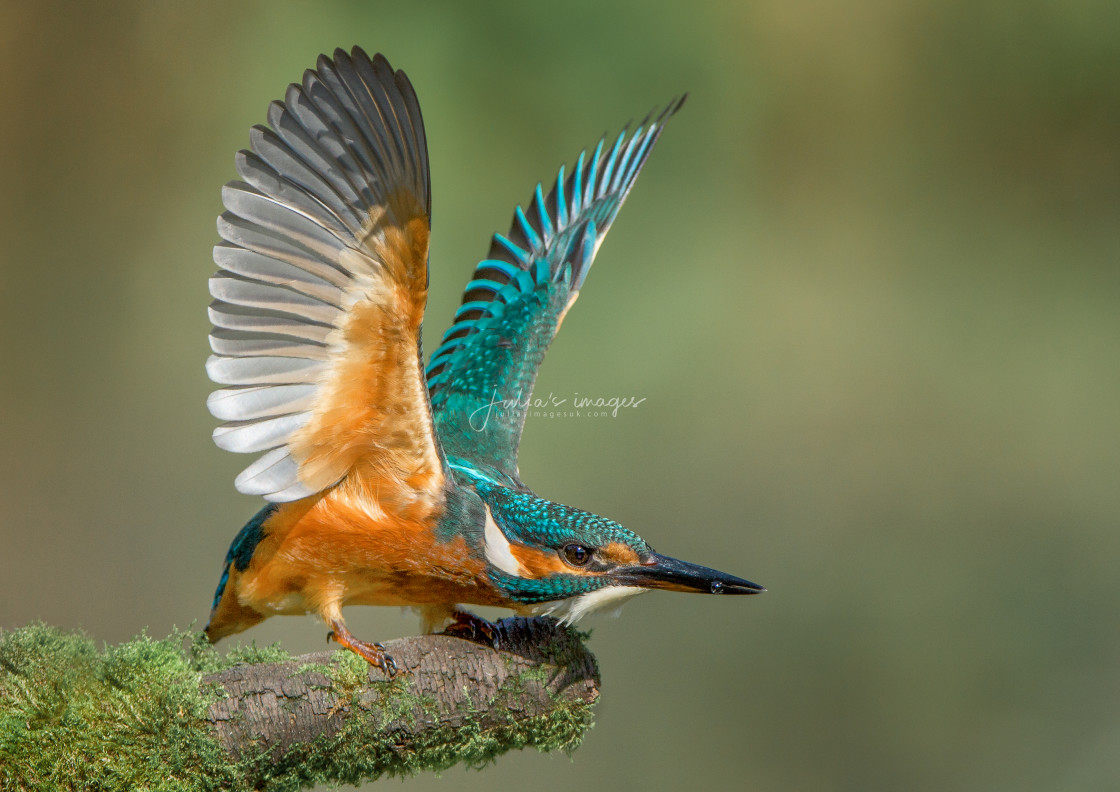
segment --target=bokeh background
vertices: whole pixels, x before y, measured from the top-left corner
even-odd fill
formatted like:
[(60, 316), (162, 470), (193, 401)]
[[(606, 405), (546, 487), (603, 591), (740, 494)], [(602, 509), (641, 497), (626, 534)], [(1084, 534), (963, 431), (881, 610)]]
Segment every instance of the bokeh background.
[[(209, 441), (206, 293), (220, 192), (250, 126), (320, 52), (359, 43), (408, 71), (423, 102), (431, 151), (435, 216), (427, 346), (445, 327), (471, 268), (532, 186), (597, 138), (685, 89), (692, 92), (640, 179), (542, 372), (538, 394), (645, 397), (641, 406), (607, 419), (530, 418), (521, 455), (524, 478), (542, 494), (614, 517), (643, 534), (660, 551), (748, 576), (771, 590), (749, 600), (651, 594), (628, 605), (621, 619), (591, 622), (604, 684), (597, 725), (572, 759), (523, 751), (478, 774), (455, 770), (406, 782), (413, 789), (1110, 790), (1120, 788), (1120, 10), (1115, 0), (895, 0), (692, 2), (665, 8), (633, 3), (0, 3), (0, 628), (42, 619), (111, 642), (203, 622), (227, 543), (258, 504), (235, 493), (231, 480), (247, 459), (219, 452)], [(312, 618), (274, 619), (244, 636), (299, 652), (321, 649), (325, 629)], [(367, 638), (410, 634), (416, 621), (389, 609), (354, 609), (349, 624)]]

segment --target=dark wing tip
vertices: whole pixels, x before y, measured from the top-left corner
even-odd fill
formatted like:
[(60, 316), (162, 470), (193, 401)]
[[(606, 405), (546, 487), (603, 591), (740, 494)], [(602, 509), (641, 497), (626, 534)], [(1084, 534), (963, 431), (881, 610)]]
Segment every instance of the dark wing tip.
[(382, 53), (377, 52), (371, 57), (361, 45), (354, 45), (349, 52), (340, 47), (336, 48), (331, 55), (321, 54), (317, 61), (317, 65), (334, 62), (366, 62), (372, 64), (375, 69), (383, 68), (394, 72), (388, 60)]
[[(334, 51), (333, 58), (337, 60), (344, 58), (352, 61), (362, 61), (370, 63), (376, 72), (386, 71), (393, 75), (399, 86), (402, 78), (407, 82), (408, 78), (403, 70), (395, 70), (385, 55), (379, 51), (371, 56), (359, 45), (354, 45), (349, 53), (339, 47)], [(321, 59), (326, 58), (325, 54), (321, 55)]]

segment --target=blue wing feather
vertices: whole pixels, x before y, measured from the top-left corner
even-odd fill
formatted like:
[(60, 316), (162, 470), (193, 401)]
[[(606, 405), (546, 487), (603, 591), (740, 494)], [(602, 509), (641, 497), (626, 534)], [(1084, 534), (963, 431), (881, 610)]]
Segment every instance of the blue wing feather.
[(529, 244), (530, 249), (537, 250), (543, 247), (542, 241), (527, 219), (520, 205), (515, 211), (515, 217), (521, 228), (523, 234)]
[(528, 255), (527, 251), (523, 249), (505, 237), (500, 234), (495, 234), (493, 239), (495, 243), (500, 245), (519, 263), (524, 263), (528, 260)]
[(545, 201), (540, 183), (538, 183), (535, 193), (534, 200), (542, 230), (545, 238), (551, 238), (553, 235), (552, 221), (545, 205)]
[(623, 131), (618, 137), (605, 163), (597, 196), (601, 196), (607, 193), (609, 189), (609, 183), (626, 133)]
[(578, 215), (582, 207), (582, 197), (583, 193), (582, 186), (583, 171), (586, 152), (581, 151), (572, 175), (573, 184), (572, 195), (572, 211), (573, 215)]
[(684, 103), (684, 97), (671, 103), (655, 117), (647, 116), (630, 137), (624, 129), (604, 156), (605, 137), (599, 140), (590, 158), (582, 151), (569, 175), (562, 166), (546, 198), (539, 183), (525, 209), (517, 206), (508, 234), (494, 234), (488, 257), (478, 264), (451, 326), (432, 355), (426, 370), (436, 430), (447, 457), (517, 480), (517, 453), (527, 405), (540, 364), (564, 314), (577, 297), (595, 253), (668, 120)]
[(555, 207), (556, 221), (558, 227), (565, 227), (568, 223), (568, 207), (565, 199), (564, 186), (564, 166), (561, 165), (554, 189), (550, 193), (550, 199)]

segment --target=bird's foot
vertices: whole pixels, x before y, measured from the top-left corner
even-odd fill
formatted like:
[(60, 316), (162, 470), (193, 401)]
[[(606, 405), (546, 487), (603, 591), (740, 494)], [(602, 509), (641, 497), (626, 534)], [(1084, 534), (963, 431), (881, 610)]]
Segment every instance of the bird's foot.
[(452, 613), (453, 622), (444, 629), (442, 634), (456, 637), (494, 648), (499, 648), (499, 630), (497, 625), (466, 611), (457, 610)]
[(342, 646), (356, 653), (370, 664), (381, 669), (390, 678), (394, 677), (398, 672), (397, 664), (380, 643), (372, 643), (359, 640), (351, 633), (340, 620), (330, 621), (331, 629), (327, 637), (328, 642), (333, 640)]

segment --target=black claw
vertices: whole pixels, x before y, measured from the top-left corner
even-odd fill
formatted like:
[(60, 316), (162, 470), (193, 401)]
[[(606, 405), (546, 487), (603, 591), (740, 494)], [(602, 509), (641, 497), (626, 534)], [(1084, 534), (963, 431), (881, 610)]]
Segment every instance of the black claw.
[[(382, 653), (381, 662), (377, 664), (385, 674), (391, 678), (395, 676), (399, 670), (396, 662), (390, 655)], [(378, 648), (384, 650), (378, 644)]]
[(464, 612), (460, 612), (455, 615), (454, 621), (444, 630), (442, 634), (470, 641), (497, 649), (500, 643), (498, 626), (472, 614)]

